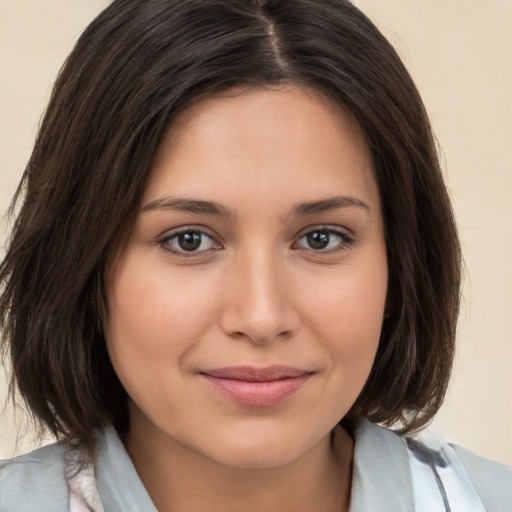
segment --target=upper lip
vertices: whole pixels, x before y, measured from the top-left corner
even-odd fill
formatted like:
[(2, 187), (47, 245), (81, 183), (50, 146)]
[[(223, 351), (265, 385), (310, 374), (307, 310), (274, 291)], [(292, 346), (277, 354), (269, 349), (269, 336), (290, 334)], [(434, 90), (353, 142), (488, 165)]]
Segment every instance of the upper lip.
[(201, 372), (202, 374), (217, 378), (237, 380), (252, 382), (266, 382), (283, 379), (303, 376), (312, 372), (308, 370), (280, 365), (276, 365), (264, 368), (259, 368), (248, 366), (227, 367), (207, 370)]

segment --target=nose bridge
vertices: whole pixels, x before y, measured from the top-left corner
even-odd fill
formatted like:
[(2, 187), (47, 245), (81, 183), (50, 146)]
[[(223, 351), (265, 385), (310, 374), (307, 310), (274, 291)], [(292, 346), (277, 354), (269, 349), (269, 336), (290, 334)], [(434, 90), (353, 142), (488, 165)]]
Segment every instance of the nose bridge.
[(243, 335), (249, 338), (254, 342), (262, 343), (270, 341), (280, 335), (287, 334), (294, 329), (293, 310), (285, 281), (285, 265), (278, 253), (270, 247), (260, 246), (251, 250), (242, 251), (236, 256), (231, 269), (228, 285), (229, 289), (223, 314), (224, 322), (224, 330), (230, 334)]

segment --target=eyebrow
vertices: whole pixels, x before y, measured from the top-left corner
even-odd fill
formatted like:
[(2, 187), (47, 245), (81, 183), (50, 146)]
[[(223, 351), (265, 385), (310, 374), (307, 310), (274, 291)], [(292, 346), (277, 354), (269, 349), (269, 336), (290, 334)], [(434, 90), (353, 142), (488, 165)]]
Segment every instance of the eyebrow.
[(297, 205), (292, 209), (292, 214), (295, 216), (300, 216), (314, 214), (345, 207), (354, 207), (362, 209), (370, 213), (371, 209), (366, 203), (355, 197), (349, 196), (337, 196), (329, 198), (316, 201), (304, 202)]
[[(166, 197), (156, 199), (150, 202), (142, 208), (142, 212), (158, 210), (160, 209), (182, 211), (191, 213), (212, 215), (229, 218), (234, 216), (232, 211), (225, 206), (217, 202), (194, 199)], [(358, 198), (350, 196), (335, 196), (330, 198), (314, 201), (299, 203), (292, 208), (291, 213), (295, 217), (314, 214), (345, 207), (354, 207), (362, 209), (369, 213), (371, 210), (369, 206)]]
[(163, 197), (152, 201), (143, 207), (142, 211), (151, 211), (161, 209), (182, 211), (191, 213), (213, 215), (224, 217), (232, 217), (233, 215), (230, 209), (216, 202), (193, 199)]

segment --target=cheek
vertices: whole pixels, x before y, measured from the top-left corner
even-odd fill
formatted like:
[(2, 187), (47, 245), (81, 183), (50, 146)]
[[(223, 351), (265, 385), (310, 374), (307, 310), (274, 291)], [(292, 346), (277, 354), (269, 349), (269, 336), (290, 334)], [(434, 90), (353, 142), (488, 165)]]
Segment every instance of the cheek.
[(215, 315), (212, 306), (216, 303), (211, 297), (210, 287), (201, 286), (201, 277), (190, 280), (190, 273), (171, 272), (162, 265), (140, 257), (135, 250), (127, 253), (117, 267), (109, 288), (109, 319), (107, 325), (107, 346), (115, 370), (130, 394), (132, 385), (145, 386), (152, 385), (159, 375), (163, 374), (170, 378), (179, 371), (180, 363), (193, 348), (211, 324)]
[(194, 277), (192, 272), (171, 272), (164, 264), (141, 260), (134, 251), (133, 255), (128, 255), (118, 266), (110, 290), (109, 299), (110, 323), (111, 331), (123, 332), (133, 338), (145, 339), (149, 337), (155, 342), (177, 338), (183, 331), (192, 332), (200, 326), (202, 319), (209, 315), (212, 302), (209, 291), (210, 287), (205, 286), (201, 274)]
[(362, 387), (370, 372), (379, 343), (386, 300), (387, 284), (387, 268), (383, 257), (382, 263), (376, 266), (367, 266), (365, 272), (357, 272), (348, 268), (346, 273), (325, 281), (320, 287), (317, 282), (316, 292), (310, 298), (308, 307), (310, 323), (315, 331), (314, 336), (322, 342), (331, 360), (332, 372), (345, 381), (342, 385), (347, 386), (346, 378), (356, 387)]
[(359, 333), (380, 331), (385, 308), (387, 288), (387, 271), (383, 265), (375, 269), (370, 268), (362, 272), (353, 271), (350, 267), (334, 276), (326, 276), (321, 282), (309, 287), (309, 293), (303, 295), (309, 298), (307, 307), (316, 319), (328, 329), (342, 333)]

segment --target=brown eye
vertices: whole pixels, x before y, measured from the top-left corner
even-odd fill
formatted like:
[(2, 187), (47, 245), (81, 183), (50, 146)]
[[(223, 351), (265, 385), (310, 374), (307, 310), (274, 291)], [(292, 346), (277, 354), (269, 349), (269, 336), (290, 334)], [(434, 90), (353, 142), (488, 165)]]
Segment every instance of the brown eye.
[(301, 236), (295, 245), (296, 248), (304, 249), (321, 252), (328, 252), (346, 248), (354, 241), (344, 232), (332, 229), (316, 229), (305, 233)]
[(196, 230), (185, 230), (166, 237), (161, 241), (161, 245), (167, 250), (173, 253), (185, 255), (186, 254), (201, 253), (213, 249), (218, 248), (211, 237), (202, 231)]
[(307, 242), (310, 248), (315, 249), (322, 249), (326, 248), (329, 244), (330, 239), (331, 235), (329, 233), (317, 231), (318, 232), (313, 232), (306, 235)]
[(198, 232), (191, 232), (187, 233), (183, 233), (177, 236), (177, 242), (180, 248), (186, 251), (194, 251), (198, 249), (201, 245), (202, 241), (202, 234)]

